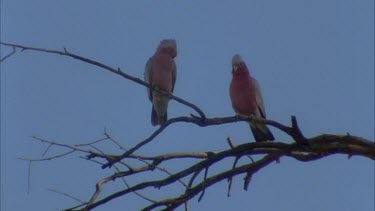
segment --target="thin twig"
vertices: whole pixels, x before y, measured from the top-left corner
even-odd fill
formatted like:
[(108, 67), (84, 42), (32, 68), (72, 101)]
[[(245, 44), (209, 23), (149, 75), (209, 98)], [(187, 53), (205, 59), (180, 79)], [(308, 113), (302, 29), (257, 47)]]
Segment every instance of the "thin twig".
[[(227, 196), (230, 197), (230, 193), (233, 179), (231, 176), (229, 179), (228, 177), (228, 189)], [(233, 169), (235, 168), (238, 161), (240, 157), (235, 157), (235, 160), (232, 166), (232, 170)]]
[(46, 161), (55, 159), (63, 157), (70, 154), (74, 153), (77, 150), (72, 150), (64, 153), (49, 157), (43, 158), (17, 158), (21, 160), (32, 161)]
[[(154, 158), (153, 161), (155, 162), (151, 163), (149, 162), (145, 159), (136, 155), (132, 155), (133, 158), (135, 158), (140, 161), (148, 165), (149, 167), (158, 169), (159, 170), (166, 173), (167, 174), (171, 176), (171, 175), (174, 175), (168, 171), (164, 168), (159, 167), (158, 164), (160, 164), (161, 160), (157, 158)], [(108, 133), (105, 132), (106, 137), (113, 142), (118, 146), (125, 151), (129, 151), (128, 150), (111, 137)], [(188, 188), (188, 185), (183, 182), (183, 181), (179, 179), (178, 181), (184, 186), (187, 188)]]
[(1, 57), (0, 63), (4, 61), (8, 58), (12, 56), (12, 55), (16, 53), (16, 47), (13, 46), (12, 49), (13, 49), (12, 52), (2, 58)]
[(189, 181), (188, 186), (188, 187), (190, 187), (185, 190), (187, 191), (191, 188), (196, 177), (198, 176), (202, 169), (198, 169), (200, 170), (195, 171), (191, 177)]
[[(236, 147), (235, 146), (230, 137), (227, 137), (227, 141), (229, 145), (232, 149)], [(253, 162), (254, 162), (254, 159), (249, 155), (245, 155)]]
[(248, 188), (248, 187), (252, 178), (252, 173), (250, 172), (248, 172), (245, 177), (244, 180), (244, 190), (246, 190), (247, 192)]
[(92, 146), (94, 144), (104, 141), (108, 139), (107, 137), (103, 137), (105, 138), (101, 138), (95, 141), (83, 144), (77, 144), (73, 146), (77, 146), (75, 147), (83, 146)]
[(203, 184), (202, 192), (198, 199), (198, 202), (200, 202), (203, 197), (204, 196), (206, 187), (205, 184), (207, 178), (208, 172), (208, 168), (209, 167), (205, 168), (205, 171), (203, 180), (202, 184)]
[(32, 161), (29, 161), (28, 166), (28, 187), (27, 192), (29, 195), (31, 188), (31, 167)]
[(52, 145), (53, 147), (53, 144), (49, 144), (45, 151), (43, 152), (42, 157), (44, 157), (47, 152), (48, 152), (51, 147)]
[(64, 192), (56, 190), (57, 189), (48, 189), (49, 191), (57, 193), (68, 197), (77, 201), (81, 203), (85, 203), (83, 201), (78, 198)]

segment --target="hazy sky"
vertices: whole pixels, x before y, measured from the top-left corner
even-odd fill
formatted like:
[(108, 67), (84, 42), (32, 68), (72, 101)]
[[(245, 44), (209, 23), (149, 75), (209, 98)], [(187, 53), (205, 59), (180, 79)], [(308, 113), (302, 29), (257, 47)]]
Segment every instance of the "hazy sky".
[[(72, 52), (121, 69), (131, 75), (142, 78), (146, 61), (154, 52), (161, 39), (176, 38), (178, 47), (177, 65), (178, 71), (175, 94), (197, 105), (210, 117), (234, 115), (229, 98), (230, 66), (231, 57), (236, 53), (240, 53), (250, 68), (251, 73), (260, 83), (269, 118), (289, 125), (290, 115), (296, 115), (303, 133), (309, 138), (324, 133), (357, 135), (374, 141), (374, 0), (331, 0), (205, 1), (94, 1), (1, 0), (1, 41), (59, 50), (66, 48)], [(47, 146), (29, 137), (34, 135), (68, 144), (86, 143), (101, 138), (105, 127), (114, 138), (129, 148), (146, 138), (156, 129), (150, 125), (151, 104), (148, 100), (145, 88), (99, 68), (62, 56), (27, 51), (18, 53), (1, 64), (1, 210), (13, 211), (24, 210), (57, 210), (76, 205), (76, 201), (48, 190), (53, 189), (68, 193), (86, 201), (93, 195), (95, 182), (112, 174), (113, 170), (102, 170), (99, 165), (80, 159), (78, 154), (52, 161), (33, 163), (31, 168), (30, 189), (28, 194), (28, 163), (17, 157), (40, 158)], [(247, 193), (242, 188), (242, 176), (236, 177), (232, 187), (232, 196), (227, 198), (227, 181), (222, 182), (207, 190), (202, 202), (198, 203), (196, 197), (190, 201), (190, 210), (305, 210), (374, 211), (374, 161), (365, 158), (334, 155), (315, 162), (304, 163), (283, 157), (280, 164), (273, 163), (254, 175)], [(243, 122), (204, 128), (189, 124), (176, 124), (168, 128), (150, 144), (141, 149), (138, 153), (148, 155), (185, 151), (219, 151), (227, 149), (226, 137), (231, 136), (236, 145), (254, 140), (247, 125)], [(136, 210), (148, 203), (135, 195), (119, 198), (95, 210)], [(169, 117), (188, 115), (192, 110), (175, 102), (170, 102)], [(141, 192), (150, 197), (167, 197), (164, 192), (180, 194), (181, 188), (175, 185), (172, 189), (148, 190)], [(277, 141), (292, 143), (291, 138), (271, 127)], [(123, 187), (122, 183), (105, 186), (102, 197)], [(228, 160), (211, 172), (230, 168), (233, 160)], [(168, 164), (175, 172), (188, 161)], [(1, 57), (12, 50), (1, 45)], [(48, 152), (49, 156), (62, 151), (54, 147)], [(114, 149), (102, 145), (105, 150)]]

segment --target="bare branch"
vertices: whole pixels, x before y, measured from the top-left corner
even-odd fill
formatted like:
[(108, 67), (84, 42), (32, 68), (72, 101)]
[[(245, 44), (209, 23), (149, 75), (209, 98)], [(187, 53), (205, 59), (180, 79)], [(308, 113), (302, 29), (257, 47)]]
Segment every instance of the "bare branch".
[(209, 167), (205, 168), (205, 171), (203, 180), (202, 184), (203, 182), (202, 188), (202, 192), (198, 199), (199, 203), (203, 197), (204, 196), (206, 187), (205, 184), (207, 178), (208, 172), (208, 168)]
[(53, 189), (48, 189), (49, 191), (57, 193), (68, 197), (77, 201), (81, 203), (85, 203), (83, 201), (78, 198), (71, 195), (67, 193)]
[[(245, 176), (244, 188), (247, 188), (248, 183), (254, 173), (273, 161), (277, 161), (282, 156), (292, 157), (298, 160), (309, 161), (323, 158), (332, 154), (343, 154), (360, 155), (375, 160), (375, 148), (373, 143), (358, 137), (347, 136), (324, 135), (308, 139), (309, 149), (296, 143), (288, 144), (277, 142), (269, 142), (249, 143), (240, 145), (234, 148), (217, 153), (213, 153), (208, 158), (189, 167), (184, 170), (162, 180), (145, 182), (141, 183), (129, 188), (110, 195), (88, 207), (90, 209), (94, 208), (109, 201), (137, 190), (140, 190), (149, 187), (159, 187), (168, 185), (174, 183), (177, 179), (186, 177), (187, 175), (191, 175), (195, 178), (198, 173), (204, 169), (226, 158), (231, 157), (243, 156), (249, 154), (257, 154), (261, 152), (267, 155), (262, 159), (249, 164), (234, 168), (219, 174), (209, 177), (197, 185), (188, 189), (185, 194), (175, 198), (162, 201), (152, 204), (143, 210), (150, 210), (160, 206), (164, 206), (166, 210), (170, 210), (179, 206), (199, 193), (213, 184), (222, 180), (230, 178), (239, 174), (245, 173), (249, 176)], [(189, 186), (193, 183), (189, 181)], [(356, 145), (351, 143), (357, 143)]]
[[(252, 172), (248, 172), (245, 177), (244, 180), (244, 188), (243, 186), (244, 190), (246, 190), (247, 192), (248, 188), (248, 187), (252, 178)], [(278, 161), (277, 159), (276, 162)]]
[[(183, 116), (169, 119), (164, 125), (159, 127), (148, 137), (129, 149), (123, 146), (109, 135), (105, 129), (104, 137), (86, 144), (69, 145), (37, 137), (32, 138), (48, 145), (41, 157), (36, 159), (20, 158), (29, 161), (29, 187), (30, 185), (31, 163), (35, 161), (46, 161), (64, 157), (71, 154), (79, 153), (81, 158), (97, 163), (104, 169), (112, 166), (117, 170), (109, 176), (100, 179), (96, 184), (96, 189), (88, 202), (84, 202), (67, 194), (52, 190), (81, 202), (80, 204), (66, 210), (74, 210), (79, 208), (83, 210), (91, 210), (117, 198), (133, 193), (146, 200), (151, 204), (142, 210), (150, 210), (159, 209), (172, 210), (184, 204), (187, 211), (188, 201), (200, 194), (198, 201), (204, 196), (206, 189), (223, 180), (228, 180), (228, 197), (231, 189), (233, 176), (244, 175), (243, 189), (247, 190), (250, 182), (256, 172), (285, 156), (304, 162), (320, 159), (333, 154), (343, 154), (349, 157), (356, 155), (375, 160), (375, 143), (358, 136), (325, 134), (309, 138), (305, 137), (300, 130), (295, 116), (291, 116), (291, 126), (287, 126), (272, 120), (263, 119), (253, 116), (245, 117), (235, 116), (225, 117), (207, 118), (201, 109), (197, 106), (162, 90), (156, 90), (176, 101), (193, 109), (200, 116)], [(230, 148), (217, 152), (172, 152), (160, 155), (153, 155), (149, 156), (134, 154), (137, 150), (151, 142), (171, 124), (180, 123), (191, 123), (203, 127), (233, 123), (240, 121), (262, 123), (275, 127), (290, 136), (296, 142), (289, 144), (278, 142), (260, 142), (243, 144), (236, 146), (228, 136), (227, 140)], [(104, 69), (143, 86), (153, 89), (150, 85), (140, 79), (127, 74), (120, 69), (71, 53), (64, 46), (63, 51), (58, 51), (0, 42), (3, 46), (12, 46), (13, 52), (1, 59), (1, 62), (15, 53), (17, 49), (56, 54), (72, 58)], [(143, 196), (140, 192), (146, 188), (157, 188), (169, 186), (177, 182), (183, 185), (185, 191), (168, 199), (156, 200)], [(164, 173), (162, 179), (157, 180), (153, 178), (130, 186), (124, 179), (132, 175), (141, 175), (146, 172), (151, 172), (156, 169)], [(183, 170), (175, 173), (159, 166), (162, 163), (180, 159), (193, 158), (194, 163), (184, 164)], [(121, 178), (126, 187), (99, 199), (104, 184)], [(210, 167), (225, 159), (234, 159), (233, 165), (216, 174), (207, 171)], [(97, 146), (99, 142), (114, 145), (124, 152), (117, 154), (109, 154)], [(68, 150), (48, 157), (44, 157), (52, 147)], [(247, 164), (238, 166), (238, 160), (246, 155), (250, 160)], [(196, 182), (198, 175), (204, 170), (203, 180)], [(250, 155), (262, 155), (262, 158), (253, 159)], [(133, 159), (136, 164), (129, 165), (126, 161)], [(128, 168), (123, 172), (119, 167)], [(183, 181), (189, 178), (188, 185)]]
[(12, 56), (12, 55), (16, 53), (16, 47), (13, 46), (12, 49), (13, 49), (12, 52), (2, 58), (1, 57), (0, 63), (4, 61), (8, 58)]
[[(158, 135), (165, 129), (170, 125), (175, 123), (182, 122), (192, 123), (197, 125), (201, 127), (212, 126), (231, 123), (241, 121), (247, 121), (266, 124), (277, 128), (291, 136), (296, 140), (301, 140), (301, 134), (295, 132), (296, 130), (295, 128), (282, 125), (282, 124), (272, 120), (268, 120), (260, 118), (254, 117), (256, 116), (244, 117), (237, 116), (227, 117), (211, 118), (207, 118), (203, 120), (199, 118), (192, 116), (194, 117), (178, 117), (169, 119), (163, 126), (159, 127), (156, 131), (152, 133), (150, 137), (140, 142), (135, 146), (124, 153), (120, 156), (110, 160), (106, 164), (101, 167), (106, 168), (111, 166), (115, 163), (129, 156), (137, 150), (143, 146), (149, 143)], [(302, 143), (306, 144), (303, 140)], [(293, 116), (292, 119), (296, 119)], [(298, 141), (299, 144), (302, 141)], [(295, 126), (297, 125), (295, 122)]]
[(31, 167), (32, 161), (29, 161), (28, 166), (28, 185), (27, 192), (29, 195), (31, 188)]
[(49, 157), (45, 158), (19, 158), (17, 158), (21, 160), (32, 161), (44, 161), (51, 160), (63, 157), (72, 153), (76, 151), (77, 150), (72, 150), (64, 153)]
[[(170, 185), (177, 181), (181, 182), (183, 178), (190, 175), (191, 178), (184, 194), (176, 198), (160, 201), (153, 202), (146, 210), (162, 206), (167, 207), (164, 209), (171, 209), (183, 204), (202, 191), (202, 197), (205, 189), (218, 181), (210, 179), (216, 178), (231, 180), (232, 177), (245, 172), (244, 187), (246, 190), (254, 171), (249, 166), (253, 164), (257, 165), (261, 160), (255, 161), (245, 165), (249, 167), (244, 170), (244, 166), (236, 167), (236, 163), (225, 173), (226, 177), (218, 177), (220, 174), (209, 176), (207, 170), (211, 166), (217, 163), (221, 160), (232, 157), (237, 158), (250, 155), (263, 154), (268, 158), (272, 157), (272, 161), (276, 161), (282, 156), (291, 157), (304, 162), (320, 159), (329, 155), (334, 154), (360, 155), (375, 160), (375, 143), (359, 137), (348, 135), (344, 135), (340, 136), (336, 135), (324, 134), (306, 140), (308, 147), (297, 143), (287, 144), (279, 142), (255, 142), (243, 144), (236, 146), (230, 141), (231, 145), (230, 149), (219, 152), (189, 152), (173, 153), (156, 156), (142, 156), (132, 155), (128, 158), (135, 158), (147, 164), (148, 165), (135, 168), (133, 167), (128, 171), (119, 171), (111, 176), (100, 180), (97, 184), (97, 189), (91, 199), (86, 205), (85, 209), (90, 210), (98, 206), (121, 196), (136, 192), (148, 187), (161, 187)], [(102, 189), (102, 185), (117, 178), (122, 178), (131, 175), (154, 170), (159, 163), (174, 159), (182, 159), (188, 157), (195, 157), (203, 160), (174, 174), (167, 172), (168, 176), (161, 180), (155, 180), (140, 183), (108, 196), (96, 202), (96, 200)], [(75, 152), (79, 152), (93, 155), (92, 151), (83, 149), (76, 146), (72, 146), (34, 137), (37, 140), (39, 140), (46, 144), (70, 149), (69, 154)], [(193, 182), (201, 170), (206, 170), (203, 181), (193, 187)], [(94, 154), (95, 157), (110, 159), (116, 157), (115, 155), (109, 155), (103, 152)], [(153, 161), (152, 165), (144, 160), (146, 160)], [(42, 158), (39, 160), (48, 160), (48, 158)], [(58, 156), (51, 157), (62, 157), (61, 154)]]
[[(135, 194), (144, 199), (150, 202), (155, 203), (156, 203), (156, 201), (149, 198), (141, 194), (136, 191), (134, 191), (134, 195)], [(126, 181), (124, 177), (120, 178), (122, 179), (127, 188), (131, 187), (130, 186), (127, 181)], [(119, 168), (118, 168), (115, 166), (114, 166), (117, 172), (120, 172)]]
[(172, 99), (195, 110), (200, 116), (203, 119), (205, 119), (205, 115), (202, 110), (193, 104), (184, 100), (183, 99), (166, 92), (162, 90), (157, 90), (155, 89), (147, 83), (140, 79), (125, 73), (119, 68), (116, 69), (102, 63), (87, 58), (68, 52), (64, 47), (64, 51), (50, 50), (48, 49), (38, 48), (14, 44), (4, 42), (0, 42), (0, 44), (7, 46), (10, 46), (14, 48), (19, 48), (23, 51), (27, 50), (34, 51), (49, 53), (56, 54), (73, 58), (92, 65), (100, 67), (115, 74), (119, 75), (123, 77), (136, 83), (162, 93), (169, 96), (171, 100)]
[(172, 210), (178, 207), (186, 201), (192, 198), (198, 194), (204, 187), (209, 187), (223, 180), (243, 173), (250, 172), (250, 171), (254, 173), (261, 169), (263, 167), (269, 164), (274, 161), (278, 157), (267, 155), (262, 159), (256, 162), (249, 164), (243, 165), (231, 170), (226, 171), (208, 178), (205, 181), (198, 184), (192, 188), (187, 192), (183, 194), (178, 197), (171, 199), (167, 199), (151, 205), (142, 209), (145, 211), (151, 210), (161, 206), (166, 207), (162, 210)]

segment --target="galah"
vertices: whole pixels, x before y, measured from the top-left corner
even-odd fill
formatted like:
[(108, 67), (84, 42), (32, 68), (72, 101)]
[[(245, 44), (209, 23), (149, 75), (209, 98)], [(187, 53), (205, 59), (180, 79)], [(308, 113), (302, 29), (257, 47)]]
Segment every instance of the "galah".
[(169, 96), (157, 91), (157, 90), (161, 90), (169, 93), (173, 92), (176, 79), (176, 65), (173, 59), (177, 56), (177, 52), (176, 41), (173, 39), (167, 39), (161, 41), (156, 51), (152, 57), (148, 61), (146, 65), (144, 77), (145, 81), (153, 87), (153, 90), (149, 88), (147, 90), (149, 99), (153, 104), (151, 116), (151, 122), (153, 126), (159, 125), (163, 125), (167, 120), (167, 112), (168, 108)]
[[(251, 77), (248, 69), (245, 63), (240, 56), (241, 55), (235, 54), (232, 59), (232, 78), (229, 91), (232, 104), (232, 106), (237, 115), (248, 117), (248, 116), (253, 115), (260, 118), (266, 118), (266, 115), (262, 97), (260, 88), (258, 83), (255, 79)], [(274, 141), (274, 136), (265, 124), (249, 122), (250, 127), (256, 142), (269, 141)]]

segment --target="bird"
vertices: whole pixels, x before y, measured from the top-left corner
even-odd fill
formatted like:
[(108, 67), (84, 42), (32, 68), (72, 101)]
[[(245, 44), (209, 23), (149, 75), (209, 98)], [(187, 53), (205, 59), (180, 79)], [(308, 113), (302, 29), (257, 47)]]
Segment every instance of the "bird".
[(147, 88), (148, 96), (149, 99), (152, 103), (151, 122), (153, 126), (160, 125), (164, 125), (168, 118), (167, 112), (170, 96), (157, 91), (160, 90), (169, 93), (173, 93), (174, 88), (176, 80), (177, 72), (176, 64), (174, 59), (177, 55), (177, 47), (176, 40), (172, 39), (165, 39), (161, 41), (152, 57), (148, 60), (145, 67), (144, 80), (147, 84), (148, 83), (153, 89)]
[[(232, 79), (230, 85), (229, 92), (232, 105), (233, 109), (237, 115), (247, 117), (253, 115), (259, 118), (266, 119), (266, 114), (260, 87), (256, 79), (251, 76), (245, 62), (239, 54), (235, 54), (232, 59)], [(248, 122), (256, 142), (273, 141), (274, 137), (270, 130), (265, 124), (260, 123)]]

